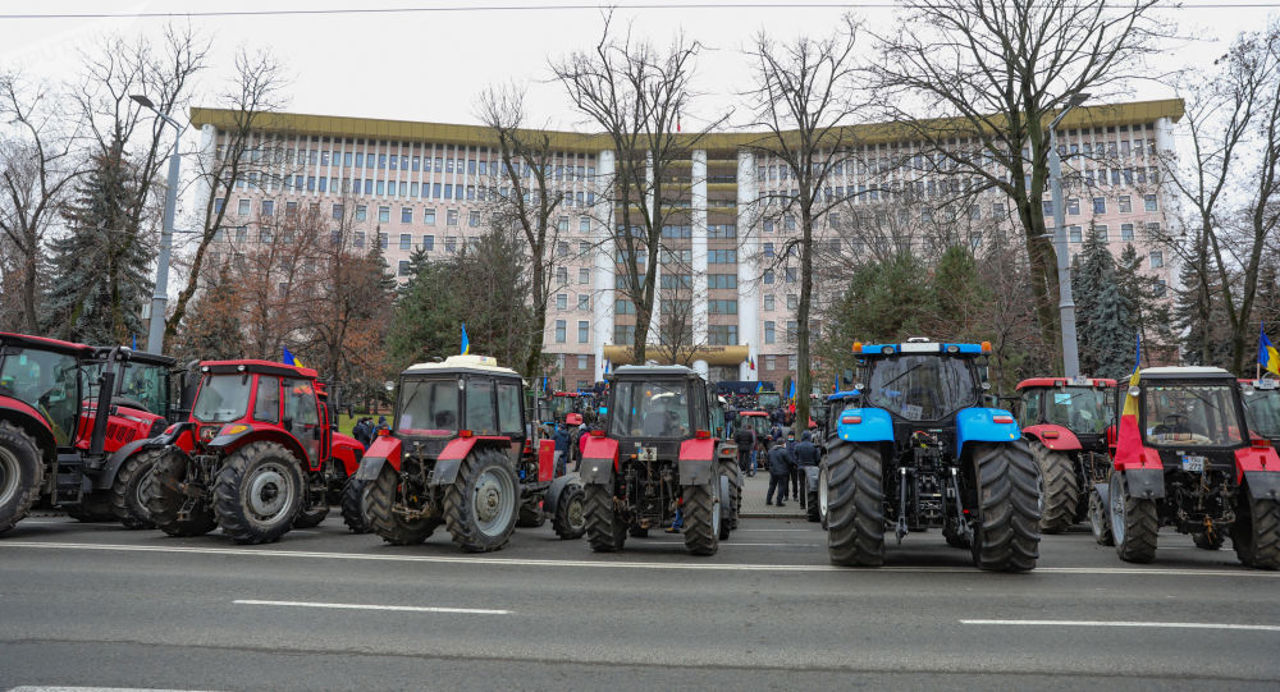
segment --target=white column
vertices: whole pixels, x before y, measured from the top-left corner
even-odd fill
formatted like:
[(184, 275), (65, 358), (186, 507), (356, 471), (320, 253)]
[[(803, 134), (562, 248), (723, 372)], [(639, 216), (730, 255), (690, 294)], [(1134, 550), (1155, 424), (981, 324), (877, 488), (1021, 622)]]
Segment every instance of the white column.
[[(661, 297), (661, 284), (662, 272), (661, 257), (660, 252), (646, 260), (655, 264), (655, 287), (653, 304), (650, 317), (649, 330), (645, 340), (647, 344), (661, 344), (660, 333), (660, 326), (662, 302)], [(654, 161), (652, 155), (647, 155), (646, 164), (646, 197), (648, 208), (652, 210), (656, 204), (660, 204), (653, 193), (655, 177)]]
[[(203, 214), (204, 210), (210, 208), (208, 204), (210, 196), (214, 194), (209, 174), (217, 166), (216, 155), (219, 134), (217, 128), (211, 124), (206, 124), (201, 127), (201, 138), (200, 147), (197, 154), (197, 162), (194, 173), (195, 177), (195, 183), (193, 189), (193, 199), (191, 208), (197, 216)], [(224, 205), (230, 205), (234, 203), (229, 194), (224, 201)], [(227, 209), (227, 217), (231, 216), (231, 209)]]
[(594, 284), (593, 308), (593, 341), (595, 381), (603, 379), (604, 358), (603, 347), (613, 339), (615, 316), (614, 312), (615, 304), (616, 247), (612, 237), (615, 231), (614, 210), (610, 195), (602, 192), (609, 190), (615, 170), (615, 155), (613, 151), (601, 151), (597, 158), (595, 189), (598, 193), (592, 214), (595, 225), (593, 236), (595, 243), (593, 280)]
[(740, 365), (740, 380), (757, 380), (760, 366), (759, 349), (762, 338), (759, 325), (760, 299), (759, 277), (756, 264), (759, 243), (758, 234), (762, 231), (755, 225), (761, 210), (756, 209), (757, 185), (755, 155), (750, 150), (742, 149), (738, 155), (737, 187), (738, 261), (737, 267), (738, 281), (738, 302), (739, 340), (749, 346), (749, 358), (756, 359), (757, 369), (753, 371), (746, 362)]
[[(703, 150), (695, 150), (692, 154), (691, 232), (692, 240), (692, 336), (694, 344), (706, 344), (708, 335), (708, 281), (707, 277), (708, 265), (707, 192), (707, 152)], [(702, 373), (706, 374), (704, 361)]]

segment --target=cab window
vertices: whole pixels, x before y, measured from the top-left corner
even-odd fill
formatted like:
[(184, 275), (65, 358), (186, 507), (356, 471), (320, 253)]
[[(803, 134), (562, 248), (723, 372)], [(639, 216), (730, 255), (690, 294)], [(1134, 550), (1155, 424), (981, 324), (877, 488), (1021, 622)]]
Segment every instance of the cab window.
[(258, 379), (255, 399), (254, 414), (254, 420), (272, 423), (279, 423), (280, 417), (280, 378), (274, 376), (260, 375)]
[(1021, 427), (1028, 427), (1039, 423), (1041, 407), (1042, 394), (1042, 390), (1030, 390), (1022, 393), (1019, 409), (1019, 423)]
[(492, 435), (497, 433), (497, 427), (495, 418), (494, 391), (493, 382), (486, 380), (473, 378), (468, 381), (468, 387), (465, 394), (466, 400), (466, 413), (465, 424), (467, 428), (477, 435)]
[(519, 436), (523, 434), (521, 418), (520, 388), (513, 384), (499, 384), (497, 388), (499, 425), (500, 431), (504, 434)]
[(312, 383), (307, 380), (285, 380), (286, 397), (285, 402), (285, 419), (289, 420), (296, 425), (318, 425), (319, 421), (317, 404)]

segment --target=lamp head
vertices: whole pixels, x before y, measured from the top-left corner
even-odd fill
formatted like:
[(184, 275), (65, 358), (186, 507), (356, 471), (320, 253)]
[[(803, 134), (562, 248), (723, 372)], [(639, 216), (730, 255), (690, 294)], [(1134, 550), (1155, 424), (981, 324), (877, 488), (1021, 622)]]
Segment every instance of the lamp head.
[(134, 94), (129, 97), (135, 102), (148, 109), (155, 110), (155, 105), (147, 96), (140, 94)]

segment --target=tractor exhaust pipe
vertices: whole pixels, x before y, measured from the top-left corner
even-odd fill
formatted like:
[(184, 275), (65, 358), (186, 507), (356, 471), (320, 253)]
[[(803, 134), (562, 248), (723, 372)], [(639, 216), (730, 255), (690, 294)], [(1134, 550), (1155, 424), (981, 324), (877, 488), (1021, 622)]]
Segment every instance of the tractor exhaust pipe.
[(97, 402), (95, 407), (94, 422), (91, 434), (89, 456), (98, 457), (102, 456), (105, 444), (105, 440), (117, 376), (115, 371), (117, 366), (127, 357), (127, 350), (121, 350), (126, 348), (119, 345), (110, 351), (107, 363), (100, 375)]

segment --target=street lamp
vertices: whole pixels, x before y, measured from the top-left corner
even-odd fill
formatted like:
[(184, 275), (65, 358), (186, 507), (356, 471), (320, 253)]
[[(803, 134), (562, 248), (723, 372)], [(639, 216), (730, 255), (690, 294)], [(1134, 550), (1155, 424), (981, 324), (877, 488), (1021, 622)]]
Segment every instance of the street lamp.
[(129, 97), (143, 107), (152, 111), (165, 122), (174, 127), (176, 132), (172, 153), (170, 157), (159, 257), (152, 303), (150, 324), (146, 348), (147, 352), (159, 354), (163, 352), (163, 340), (167, 299), (167, 284), (170, 261), (180, 163), (179, 152), (180, 138), (184, 128), (169, 116), (159, 111), (151, 100), (146, 95), (134, 94)]
[(1049, 124), (1049, 157), (1051, 190), (1056, 232), (1056, 250), (1060, 300), (1059, 304), (1061, 337), (1063, 353), (1064, 374), (1067, 378), (1079, 376), (1079, 361), (1075, 317), (1075, 306), (1072, 295), (1067, 230), (1065, 226), (1065, 212), (1062, 188), (1061, 160), (1056, 142), (1056, 131), (1059, 124), (1071, 110), (1089, 98), (1089, 93), (1078, 93), (1069, 99), (1066, 106)]

